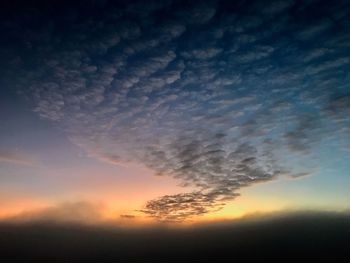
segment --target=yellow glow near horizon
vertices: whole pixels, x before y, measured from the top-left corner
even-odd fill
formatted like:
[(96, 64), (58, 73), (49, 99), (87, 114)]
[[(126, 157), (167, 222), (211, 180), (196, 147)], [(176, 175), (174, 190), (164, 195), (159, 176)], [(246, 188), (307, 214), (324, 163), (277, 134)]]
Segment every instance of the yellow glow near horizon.
[[(68, 190), (57, 196), (35, 195), (29, 192), (9, 190), (0, 192), (0, 220), (21, 215), (40, 213), (46, 209), (53, 209), (63, 203), (70, 203), (81, 202), (96, 205), (97, 212), (100, 216), (98, 220), (116, 222), (115, 224), (136, 225), (153, 223), (157, 222), (139, 211), (147, 201), (168, 194), (175, 194), (185, 192), (190, 192), (194, 189), (177, 186), (179, 182), (168, 176), (157, 177), (153, 175), (152, 171), (142, 167), (130, 167), (128, 176), (137, 176), (138, 181), (124, 180), (124, 176), (116, 176), (113, 169), (105, 169), (103, 175), (97, 175), (95, 170), (87, 171), (69, 171), (76, 176), (70, 177)], [(258, 184), (241, 190), (241, 196), (226, 204), (221, 210), (194, 217), (188, 220), (189, 223), (228, 220), (239, 218), (257, 213), (269, 213), (279, 211), (289, 211), (293, 209), (308, 209), (309, 207), (326, 209), (331, 207), (325, 200), (314, 194), (308, 192), (301, 195), (295, 195), (295, 188), (302, 189), (302, 184), (313, 178), (308, 178), (307, 180), (289, 181), (287, 182), (290, 189), (285, 187), (286, 181), (282, 179), (266, 184)], [(307, 193), (309, 202), (301, 202), (300, 198), (305, 198)], [(346, 204), (339, 202), (339, 209)], [(90, 221), (96, 221), (97, 219), (91, 217)], [(57, 175), (50, 174), (51, 178)], [(279, 189), (285, 189), (282, 193)], [(290, 198), (282, 198), (286, 195)], [(84, 178), (83, 184), (81, 178)]]

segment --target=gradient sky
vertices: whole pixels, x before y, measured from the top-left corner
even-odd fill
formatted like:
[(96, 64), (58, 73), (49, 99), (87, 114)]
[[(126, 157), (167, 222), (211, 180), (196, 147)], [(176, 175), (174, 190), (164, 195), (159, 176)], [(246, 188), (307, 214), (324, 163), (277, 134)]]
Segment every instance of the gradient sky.
[(243, 1), (92, 1), (31, 1), (21, 4), (2, 4), (0, 31), (0, 217), (41, 217), (90, 220), (103, 219), (134, 221), (175, 221), (228, 219), (258, 212), (307, 209), (336, 211), (349, 209), (350, 185), (350, 1)]

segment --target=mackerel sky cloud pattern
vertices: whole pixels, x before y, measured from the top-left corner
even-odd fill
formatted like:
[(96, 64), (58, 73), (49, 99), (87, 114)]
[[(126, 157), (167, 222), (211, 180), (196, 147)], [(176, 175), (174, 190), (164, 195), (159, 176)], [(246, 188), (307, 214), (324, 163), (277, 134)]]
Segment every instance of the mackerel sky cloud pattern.
[[(50, 121), (63, 130), (69, 139), (93, 157), (117, 164), (132, 162), (140, 163), (152, 169), (156, 175), (175, 177), (184, 188), (182, 193), (167, 195), (148, 201), (140, 211), (161, 221), (181, 221), (219, 209), (239, 195), (240, 189), (257, 183), (270, 181), (282, 176), (297, 178), (311, 174), (319, 165), (317, 154), (320, 143), (336, 145), (343, 155), (350, 156), (350, 8), (348, 1), (336, 1), (330, 5), (325, 1), (212, 1), (203, 3), (171, 1), (123, 2), (113, 6), (109, 0), (100, 5), (90, 0), (97, 12), (72, 5), (71, 11), (39, 14), (32, 10), (16, 24), (4, 24), (0, 30), (7, 32), (12, 28), (18, 29), (9, 37), (19, 43), (22, 55), (14, 56), (10, 44), (6, 47), (11, 69), (15, 69), (19, 92), (28, 99), (36, 113), (42, 118)], [(40, 24), (45, 15), (52, 15), (51, 23)], [(303, 167), (305, 160), (317, 167)]]

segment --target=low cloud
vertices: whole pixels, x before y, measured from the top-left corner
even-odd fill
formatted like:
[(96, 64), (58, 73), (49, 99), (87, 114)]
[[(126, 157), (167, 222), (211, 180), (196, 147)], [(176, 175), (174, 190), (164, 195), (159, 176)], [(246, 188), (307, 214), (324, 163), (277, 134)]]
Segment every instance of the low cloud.
[(123, 214), (119, 216), (121, 217), (119, 218), (126, 219), (134, 219), (137, 217), (135, 215)]
[(19, 214), (8, 219), (7, 220), (11, 222), (25, 223), (28, 222), (32, 223), (35, 222), (67, 223), (96, 223), (102, 221), (102, 206), (100, 205), (87, 202), (66, 202), (49, 207), (32, 211), (25, 211)]

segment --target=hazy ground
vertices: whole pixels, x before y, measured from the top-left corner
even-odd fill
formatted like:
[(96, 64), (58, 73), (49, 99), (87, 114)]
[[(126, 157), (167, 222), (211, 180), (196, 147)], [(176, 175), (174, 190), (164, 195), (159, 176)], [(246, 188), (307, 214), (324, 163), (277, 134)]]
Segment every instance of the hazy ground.
[(173, 228), (169, 227), (121, 229), (107, 226), (87, 226), (75, 224), (59, 224), (41, 222), (20, 224), (2, 223), (0, 227), (0, 248), (1, 262), (12, 262), (20, 260), (22, 262), (82, 262), (91, 261), (130, 262), (131, 260), (139, 262), (182, 262), (186, 261), (199, 262), (206, 260), (213, 262), (234, 262), (239, 259), (258, 259), (263, 260), (271, 258), (284, 262), (290, 258), (303, 260), (307, 257), (320, 258), (338, 259), (349, 255), (350, 235), (350, 216), (346, 214), (316, 213), (305, 213), (301, 214), (272, 216), (257, 219), (248, 219), (224, 223), (182, 228)]

